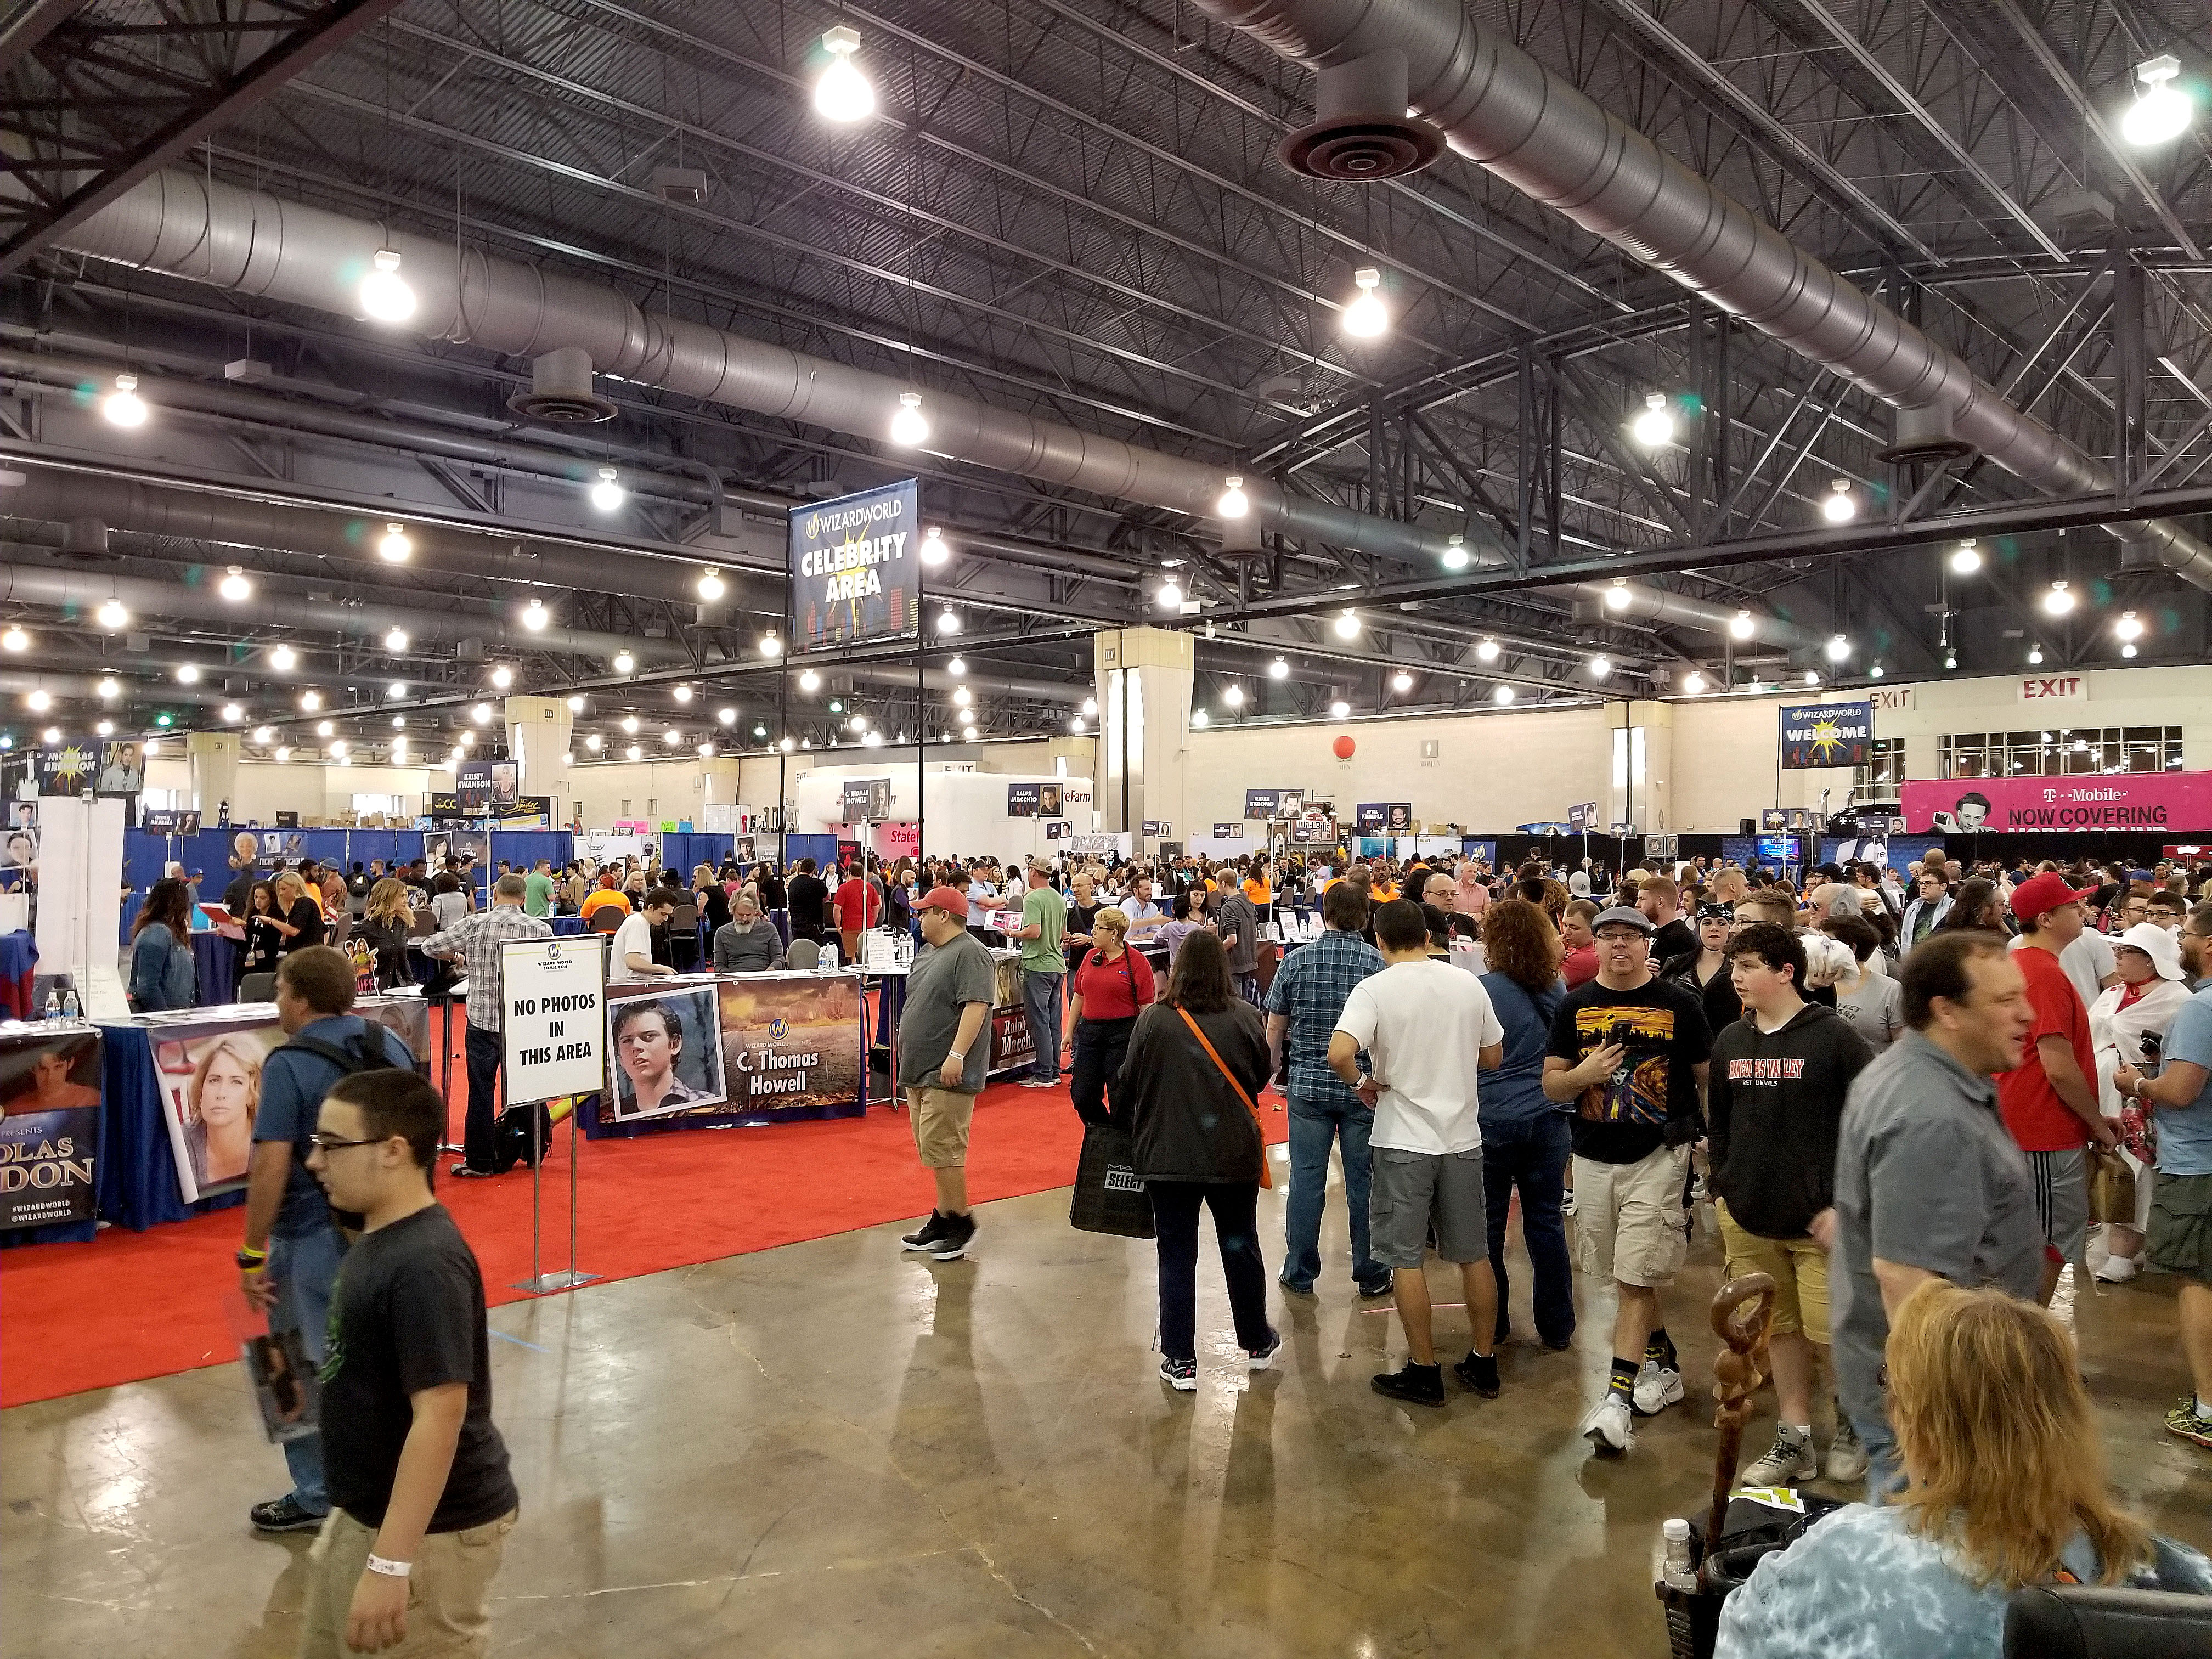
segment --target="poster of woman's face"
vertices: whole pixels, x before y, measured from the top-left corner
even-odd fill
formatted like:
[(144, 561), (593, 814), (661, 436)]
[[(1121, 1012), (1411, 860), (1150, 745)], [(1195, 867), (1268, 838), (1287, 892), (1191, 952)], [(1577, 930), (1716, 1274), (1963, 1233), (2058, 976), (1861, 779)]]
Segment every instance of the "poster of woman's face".
[(260, 1102), (264, 1062), (268, 1053), (285, 1039), (280, 1026), (270, 1024), (212, 1030), (202, 1035), (156, 1036), (154, 1046), (159, 1084), (172, 1141), (181, 1195), (186, 1203), (244, 1186), (252, 1152), (253, 1128)]
[(726, 1102), (716, 988), (707, 986), (651, 996), (633, 997), (613, 1001), (610, 1012), (611, 1042), (616, 1062), (612, 1120), (619, 1121), (721, 1104)]

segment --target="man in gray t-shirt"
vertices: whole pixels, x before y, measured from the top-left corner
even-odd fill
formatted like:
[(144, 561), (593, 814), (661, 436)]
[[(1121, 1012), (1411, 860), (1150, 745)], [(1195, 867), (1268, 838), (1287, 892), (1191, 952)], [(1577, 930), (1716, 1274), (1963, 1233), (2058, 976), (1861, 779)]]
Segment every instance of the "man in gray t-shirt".
[(898, 1085), (905, 1096), (921, 1164), (933, 1174), (937, 1206), (921, 1228), (902, 1238), (903, 1246), (946, 1261), (961, 1256), (976, 1230), (967, 1203), (964, 1164), (975, 1096), (984, 1086), (989, 1060), (988, 1018), (996, 994), (996, 967), (989, 951), (967, 931), (968, 900), (955, 889), (939, 886), (921, 896), (916, 906), (926, 946), (911, 966), (898, 1030)]
[(1832, 1352), (1840, 1398), (1869, 1455), (1869, 1502), (1896, 1482), (1895, 1437), (1887, 1416), (1882, 1364), (1892, 1315), (1922, 1282), (1936, 1277), (1969, 1287), (1990, 1284), (2030, 1300), (2041, 1291), (2044, 1248), (2027, 1162), (2000, 1117), (1993, 1074), (2021, 1065), (2033, 1018), (2021, 969), (2008, 957), (2002, 936), (1957, 929), (1939, 933), (1914, 949), (1900, 973), (1906, 1030), (1858, 1075), (1848, 1095), (1837, 1156), (1831, 1285)]

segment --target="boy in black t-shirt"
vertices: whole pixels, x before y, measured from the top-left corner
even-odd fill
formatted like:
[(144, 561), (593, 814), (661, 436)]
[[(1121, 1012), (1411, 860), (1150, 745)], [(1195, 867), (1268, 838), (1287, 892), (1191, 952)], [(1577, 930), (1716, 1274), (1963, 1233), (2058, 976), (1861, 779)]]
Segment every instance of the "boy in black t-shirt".
[(446, 1210), (433, 1197), (427, 1176), (447, 1121), (446, 1105), (430, 1082), (410, 1070), (385, 1070), (343, 1077), (323, 1100), (307, 1164), (337, 1207), (362, 1212), (366, 1230), (348, 1255), (334, 1294), (322, 1380), (321, 1437), (331, 1512), (313, 1548), (301, 1654), (307, 1659), (331, 1659), (393, 1646), (479, 1656), (489, 1648), (488, 1595), (519, 1506), (504, 1445), (492, 1421), (485, 1303), (477, 1262)]
[(1653, 1414), (1685, 1398), (1678, 1357), (1664, 1328), (1658, 1297), (1685, 1259), (1688, 1226), (1684, 1202), (1692, 1144), (1698, 1139), (1711, 1038), (1700, 1000), (1688, 990), (1656, 978), (1648, 962), (1652, 922), (1638, 910), (1617, 906), (1602, 910), (1590, 921), (1599, 957), (1598, 975), (1566, 996), (1554, 1018), (1541, 1082), (1547, 1098), (1571, 1105), (1577, 1246), (1583, 1272), (1592, 1279), (1613, 1279), (1618, 1294), (1611, 1379), (1607, 1392), (1583, 1419), (1580, 1430), (1602, 1454), (1623, 1454), (1632, 1443), (1631, 1416)]

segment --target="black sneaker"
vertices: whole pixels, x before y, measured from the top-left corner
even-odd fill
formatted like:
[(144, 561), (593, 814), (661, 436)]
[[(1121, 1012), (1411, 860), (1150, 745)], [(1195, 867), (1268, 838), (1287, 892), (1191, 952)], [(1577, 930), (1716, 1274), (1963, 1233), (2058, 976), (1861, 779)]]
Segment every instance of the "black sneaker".
[(975, 1234), (976, 1225), (971, 1214), (958, 1214), (944, 1217), (939, 1236), (927, 1248), (937, 1261), (956, 1260), (963, 1255)]
[(1282, 1346), (1282, 1338), (1278, 1331), (1270, 1328), (1266, 1341), (1261, 1347), (1246, 1350), (1249, 1370), (1255, 1372), (1270, 1368)]
[(1473, 1392), (1481, 1398), (1496, 1399), (1501, 1394), (1496, 1355), (1482, 1356), (1471, 1352), (1454, 1366), (1455, 1375)]
[(937, 1241), (944, 1229), (945, 1218), (941, 1212), (933, 1210), (931, 1216), (919, 1229), (902, 1237), (901, 1242), (904, 1249), (913, 1251), (927, 1249)]
[(478, 1178), (489, 1178), (495, 1173), (492, 1170), (477, 1168), (465, 1162), (453, 1164), (448, 1172), (451, 1177), (462, 1179)]
[(1391, 1277), (1386, 1276), (1381, 1279), (1358, 1285), (1358, 1289), (1360, 1297), (1367, 1299), (1378, 1299), (1391, 1297), (1395, 1289)]
[(281, 1498), (253, 1505), (249, 1511), (250, 1522), (256, 1531), (271, 1534), (315, 1533), (320, 1531), (326, 1517), (307, 1510), (298, 1502), (295, 1494), (289, 1492)]
[(1445, 1400), (1440, 1365), (1419, 1365), (1409, 1360), (1401, 1370), (1373, 1376), (1370, 1385), (1376, 1392), (1406, 1403), (1442, 1407)]

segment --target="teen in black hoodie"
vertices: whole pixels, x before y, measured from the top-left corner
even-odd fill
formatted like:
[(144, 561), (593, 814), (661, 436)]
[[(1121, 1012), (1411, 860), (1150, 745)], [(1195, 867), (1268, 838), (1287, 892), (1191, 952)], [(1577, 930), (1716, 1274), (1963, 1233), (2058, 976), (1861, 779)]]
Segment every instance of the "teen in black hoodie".
[[(1771, 1349), (1781, 1418), (1776, 1444), (1742, 1476), (1747, 1486), (1787, 1486), (1822, 1473), (1812, 1443), (1809, 1403), (1817, 1347), (1828, 1345), (1827, 1248), (1832, 1235), (1833, 1176), (1841, 1118), (1850, 1083), (1873, 1057), (1866, 1042), (1831, 1008), (1808, 1002), (1797, 992), (1806, 969), (1802, 946), (1790, 929), (1763, 921), (1741, 928), (1729, 946), (1732, 975), (1745, 1012), (1715, 1039), (1709, 1074), (1707, 1110), (1711, 1189), (1717, 1194), (1729, 1278), (1759, 1270), (1774, 1277), (1777, 1289)], [(1827, 1473), (1831, 1479), (1854, 1480), (1864, 1472), (1864, 1455), (1840, 1411)]]

